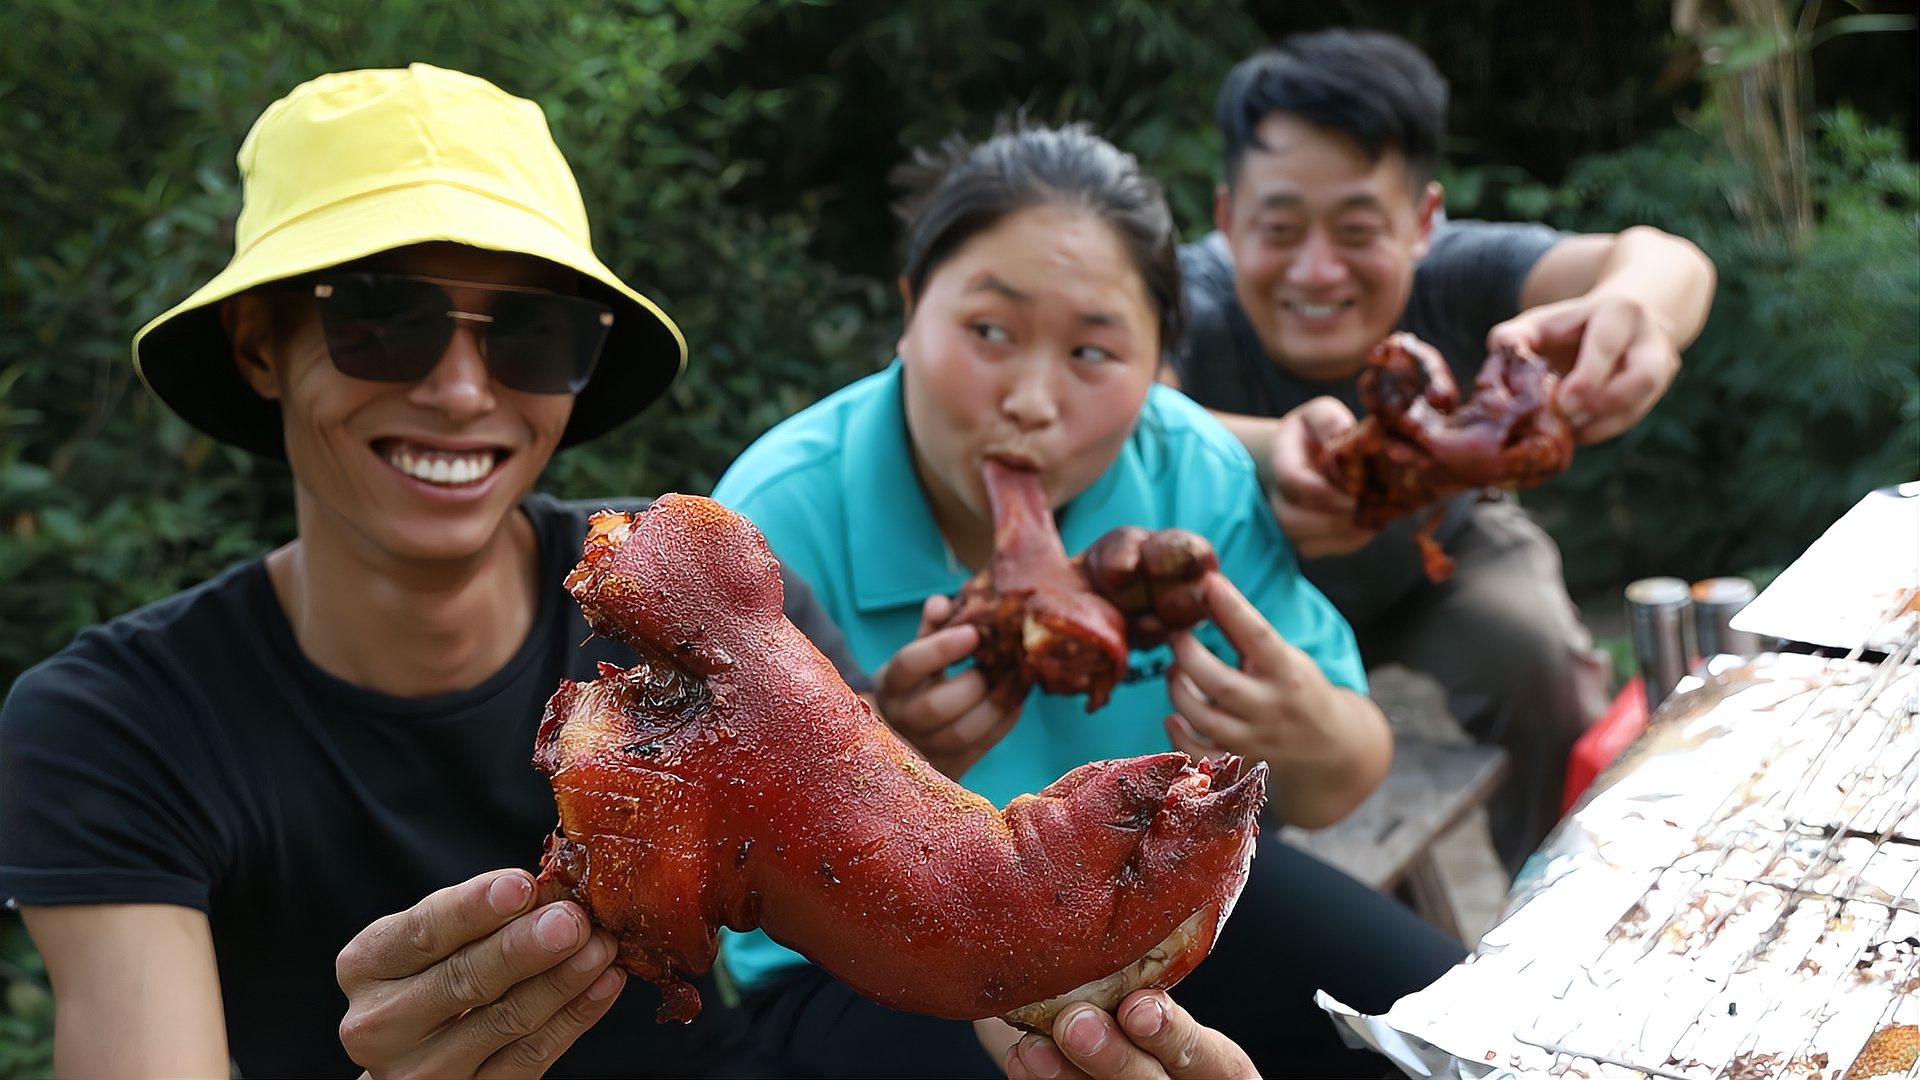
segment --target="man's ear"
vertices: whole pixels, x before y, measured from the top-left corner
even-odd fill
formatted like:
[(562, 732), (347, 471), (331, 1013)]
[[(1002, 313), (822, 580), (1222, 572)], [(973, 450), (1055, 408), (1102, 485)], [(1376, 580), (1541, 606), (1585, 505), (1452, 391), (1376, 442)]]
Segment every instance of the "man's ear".
[(1232, 191), (1229, 185), (1223, 182), (1216, 185), (1213, 202), (1213, 218), (1215, 228), (1223, 234), (1231, 237), (1232, 211)]
[(269, 359), (269, 350), (274, 338), (271, 311), (263, 297), (241, 294), (222, 301), (217, 312), (232, 346), (232, 359), (241, 376), (263, 399), (276, 400), (281, 396), (282, 389), (277, 371)]
[(1430, 181), (1426, 186), (1417, 209), (1416, 238), (1414, 248), (1415, 257), (1425, 257), (1430, 247), (1431, 233), (1444, 201), (1444, 187), (1437, 181)]

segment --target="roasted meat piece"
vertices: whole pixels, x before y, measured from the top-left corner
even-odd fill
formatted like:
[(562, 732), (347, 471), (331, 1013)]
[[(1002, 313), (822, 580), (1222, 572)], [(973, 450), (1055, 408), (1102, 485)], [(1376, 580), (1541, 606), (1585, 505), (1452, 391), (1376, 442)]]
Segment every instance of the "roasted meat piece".
[(1016, 797), (1003, 811), (942, 776), (897, 737), (784, 616), (777, 567), (760, 534), (745, 519), (706, 499), (668, 495), (643, 514), (596, 514), (583, 559), (566, 583), (596, 632), (635, 647), (643, 662), (558, 688), (539, 729), (533, 761), (552, 781), (560, 819), (542, 862), (540, 896), (576, 900), (619, 940), (618, 963), (662, 989), (661, 1021), (692, 1019), (700, 997), (681, 976), (709, 970), (719, 927), (762, 928), (871, 999), (889, 1006), (962, 1020), (997, 1015), (1040, 1029), (1071, 999), (1113, 1005), (1134, 988), (1172, 985), (1204, 957), (1246, 880), (1266, 770), (1231, 757), (1195, 764), (1176, 753), (1081, 765), (1037, 795)]
[(1067, 558), (1039, 473), (989, 458), (983, 470), (995, 524), (995, 546), (991, 564), (963, 587), (947, 626), (971, 622), (981, 633), (974, 659), (1002, 703), (1018, 703), (1035, 684), (1050, 694), (1086, 694), (1088, 711), (1100, 709), (1126, 669), (1128, 650), (1159, 644), (1170, 632), (1195, 625), (1206, 616), (1203, 581), (1219, 564), (1207, 540), (1187, 530), (1124, 527), (1107, 532), (1076, 559)]
[[(1502, 350), (1489, 355), (1476, 377), (1472, 396), (1462, 404), (1450, 371), (1437, 350), (1412, 335), (1399, 332), (1375, 347), (1358, 379), (1358, 395), (1368, 415), (1322, 450), (1321, 470), (1334, 485), (1356, 498), (1355, 524), (1372, 529), (1474, 488), (1534, 486), (1568, 467), (1573, 446), (1571, 429), (1555, 403), (1557, 378), (1543, 359), (1526, 351)], [(1444, 507), (1434, 507), (1417, 535), (1429, 577), (1438, 582), (1451, 575), (1452, 565), (1431, 534), (1444, 517)]]

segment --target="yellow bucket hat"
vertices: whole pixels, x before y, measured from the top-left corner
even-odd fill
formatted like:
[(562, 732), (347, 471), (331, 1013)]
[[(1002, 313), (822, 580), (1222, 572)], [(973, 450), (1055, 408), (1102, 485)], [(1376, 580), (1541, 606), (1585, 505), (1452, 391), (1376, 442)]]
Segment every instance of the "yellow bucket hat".
[(325, 75), (301, 85), (261, 114), (239, 149), (243, 199), (230, 265), (192, 295), (142, 328), (132, 341), (135, 367), (150, 390), (188, 422), (220, 440), (271, 458), (285, 456), (279, 407), (257, 395), (238, 374), (217, 302), (256, 286), (415, 244), (443, 241), (534, 256), (581, 273), (583, 294), (610, 305), (616, 317), (595, 373), (578, 396), (560, 446), (587, 440), (632, 417), (661, 394), (685, 366), (686, 346), (679, 329), (655, 304), (625, 284), (594, 255), (580, 192), (537, 104), (508, 94), (483, 79), (419, 63), (405, 69), (363, 70)]

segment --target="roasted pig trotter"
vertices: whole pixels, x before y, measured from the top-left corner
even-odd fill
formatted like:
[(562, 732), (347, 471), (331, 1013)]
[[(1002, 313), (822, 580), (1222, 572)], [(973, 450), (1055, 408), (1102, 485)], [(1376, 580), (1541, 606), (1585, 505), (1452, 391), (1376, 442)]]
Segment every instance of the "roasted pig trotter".
[(1206, 575), (1218, 568), (1218, 556), (1206, 539), (1182, 528), (1150, 531), (1134, 526), (1121, 526), (1101, 536), (1075, 560), (1095, 589), (1120, 611), (1125, 622), (1127, 643), (1131, 648), (1144, 649), (1163, 643), (1172, 631), (1194, 626), (1208, 616), (1203, 586)]
[(1021, 701), (1036, 682), (1048, 694), (1087, 694), (1089, 712), (1104, 704), (1127, 664), (1126, 624), (1118, 609), (1098, 596), (1065, 553), (1039, 473), (988, 460), (983, 472), (995, 525), (995, 544), (991, 564), (962, 588), (949, 624), (972, 623), (981, 635), (974, 659), (999, 700), (1008, 705)]
[[(1368, 415), (1322, 450), (1321, 471), (1337, 487), (1356, 498), (1354, 522), (1371, 530), (1459, 493), (1477, 488), (1534, 486), (1566, 468), (1572, 456), (1572, 432), (1554, 399), (1558, 380), (1542, 358), (1512, 348), (1490, 354), (1476, 376), (1472, 396), (1463, 403), (1443, 358), (1429, 345), (1408, 334), (1394, 334), (1375, 348), (1358, 380), (1358, 395)], [(1416, 536), (1428, 576), (1438, 582), (1451, 574), (1451, 563), (1431, 534), (1445, 516), (1443, 507), (1432, 513)]]
[(1039, 474), (989, 459), (983, 471), (995, 524), (995, 549), (990, 565), (963, 586), (948, 624), (973, 623), (981, 634), (974, 658), (1000, 702), (1019, 703), (1034, 685), (1051, 694), (1086, 694), (1089, 713), (1101, 707), (1126, 669), (1128, 647), (1147, 648), (1206, 617), (1202, 580), (1219, 564), (1207, 540), (1184, 530), (1149, 531), (1129, 526), (1107, 533), (1076, 560), (1067, 557)]
[(785, 617), (776, 565), (757, 529), (708, 499), (668, 495), (643, 514), (596, 514), (583, 559), (567, 583), (595, 631), (633, 646), (643, 662), (586, 683), (564, 682), (546, 708), (533, 761), (552, 781), (560, 820), (542, 863), (540, 897), (574, 899), (618, 939), (621, 966), (662, 988), (659, 1020), (691, 1020), (701, 1003), (683, 977), (710, 969), (719, 927), (763, 928), (872, 1000), (893, 1007), (964, 1020), (997, 1015), (1039, 1030), (1071, 999), (1113, 1005), (1134, 988), (1171, 986), (1206, 955), (1247, 878), (1266, 768), (1230, 756), (1195, 764), (1175, 753), (1084, 765), (1003, 810), (941, 776), (894, 734)]

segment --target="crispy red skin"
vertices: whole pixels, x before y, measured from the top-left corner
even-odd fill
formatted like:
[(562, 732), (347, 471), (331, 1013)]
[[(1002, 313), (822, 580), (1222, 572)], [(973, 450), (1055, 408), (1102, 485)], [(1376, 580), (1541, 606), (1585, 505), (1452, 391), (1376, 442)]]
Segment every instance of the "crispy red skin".
[(699, 994), (680, 977), (707, 971), (715, 957), (717, 929), (761, 927), (870, 998), (893, 1007), (959, 1019), (990, 1016), (1050, 998), (1128, 966), (1196, 912), (1217, 912), (1194, 943), (1151, 985), (1170, 986), (1204, 957), (1246, 879), (1266, 769), (1231, 758), (1193, 765), (1176, 753), (1080, 766), (1036, 796), (1017, 797), (1003, 812), (933, 770), (890, 731), (783, 615), (776, 567), (757, 529), (709, 499), (669, 495), (641, 515), (597, 514), (586, 557), (568, 581), (595, 631), (633, 645), (647, 661), (587, 683), (564, 682), (549, 704), (536, 741), (535, 764), (552, 779), (561, 823), (542, 862), (541, 896), (574, 898), (619, 939), (619, 963), (662, 988), (661, 1020), (690, 1020), (699, 1010)]
[(1218, 567), (1217, 554), (1204, 538), (1182, 529), (1151, 531), (1131, 526), (1110, 530), (1074, 560), (1067, 557), (1039, 474), (989, 458), (982, 469), (995, 523), (995, 546), (991, 564), (963, 586), (947, 626), (970, 623), (981, 633), (974, 660), (1003, 704), (1018, 704), (1035, 685), (1054, 695), (1086, 694), (1089, 713), (1103, 706), (1127, 668), (1128, 649), (1150, 647), (1205, 618), (1204, 577)]
[[(1371, 530), (1464, 491), (1494, 486), (1525, 487), (1539, 484), (1569, 466), (1573, 448), (1572, 431), (1554, 399), (1558, 379), (1540, 356), (1508, 348), (1490, 354), (1476, 376), (1473, 395), (1462, 404), (1450, 371), (1437, 350), (1412, 335), (1399, 332), (1376, 345), (1358, 379), (1358, 395), (1368, 415), (1322, 449), (1321, 470), (1334, 485), (1355, 498), (1354, 523)], [(1430, 513), (1417, 535), (1428, 577), (1439, 582), (1451, 575), (1452, 563), (1431, 536), (1444, 517), (1444, 506)]]

